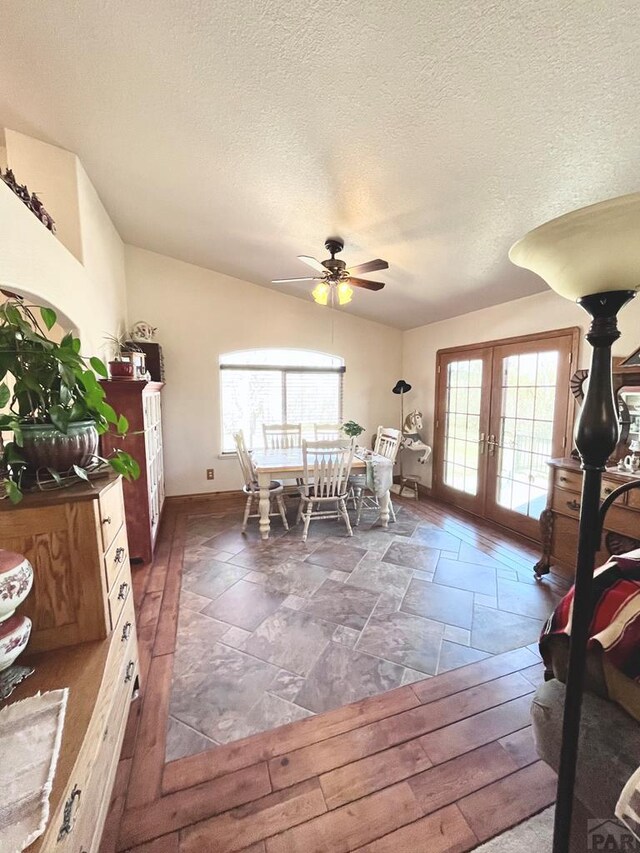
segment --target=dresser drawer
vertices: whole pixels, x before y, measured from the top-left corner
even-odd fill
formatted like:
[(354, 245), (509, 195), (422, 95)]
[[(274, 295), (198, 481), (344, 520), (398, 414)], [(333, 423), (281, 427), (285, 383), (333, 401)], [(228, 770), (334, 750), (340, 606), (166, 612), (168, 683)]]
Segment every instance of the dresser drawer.
[(97, 853), (99, 838), (97, 816), (105, 812), (103, 799), (112, 795), (109, 779), (113, 777), (113, 765), (117, 764), (123, 735), (126, 715), (137, 670), (137, 639), (135, 635), (133, 599), (129, 597), (121, 618), (131, 623), (132, 628), (125, 639), (115, 633), (110, 640), (103, 674), (92, 717), (60, 803), (48, 826), (41, 852), (54, 851), (58, 853)]
[(582, 488), (582, 473), (583, 472), (565, 469), (556, 469), (554, 479), (555, 487), (558, 488), (580, 493)]
[[(551, 547), (552, 563), (567, 567), (571, 572), (575, 571), (578, 547), (578, 519), (557, 514), (554, 518)], [(599, 566), (604, 564), (608, 558), (608, 554), (601, 546), (601, 550), (596, 554), (595, 565)]]
[(118, 481), (110, 488), (101, 494), (99, 500), (100, 521), (103, 549), (106, 553), (124, 521), (124, 509), (122, 488), (121, 481)]
[(640, 510), (640, 487), (631, 490), (626, 494), (628, 506), (636, 510)]
[(575, 493), (556, 488), (553, 493), (552, 500), (552, 508), (554, 512), (577, 519), (580, 511), (580, 495)]
[(113, 784), (126, 724), (128, 710), (137, 671), (137, 644), (135, 635), (131, 634), (128, 640), (122, 643), (114, 636), (99, 698), (100, 711), (92, 722), (92, 733), (86, 740), (68, 787), (65, 803), (55, 829), (56, 846), (44, 849), (74, 853), (97, 853)]
[[(602, 501), (609, 496), (621, 483), (603, 476), (600, 496)], [(618, 506), (625, 504), (627, 495), (624, 494), (615, 500), (615, 505)]]
[(118, 629), (120, 617), (125, 606), (131, 598), (131, 578), (128, 563), (123, 566), (112, 587), (108, 594), (109, 610), (112, 631)]
[(129, 558), (126, 526), (122, 525), (113, 540), (107, 552), (104, 557), (104, 562), (106, 577), (107, 589), (111, 590), (118, 575), (124, 566), (129, 566)]

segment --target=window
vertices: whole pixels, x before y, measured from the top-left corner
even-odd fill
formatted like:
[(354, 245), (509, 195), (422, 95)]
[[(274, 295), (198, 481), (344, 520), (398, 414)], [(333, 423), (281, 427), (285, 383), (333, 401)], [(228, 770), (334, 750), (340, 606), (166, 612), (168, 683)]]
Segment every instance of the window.
[(259, 448), (263, 446), (263, 423), (301, 423), (303, 438), (314, 440), (314, 423), (342, 423), (342, 382), (345, 369), (342, 358), (313, 351), (275, 348), (240, 351), (225, 354), (220, 357), (221, 409), (222, 421), (222, 452), (234, 452), (233, 431), (243, 430), (248, 447)]

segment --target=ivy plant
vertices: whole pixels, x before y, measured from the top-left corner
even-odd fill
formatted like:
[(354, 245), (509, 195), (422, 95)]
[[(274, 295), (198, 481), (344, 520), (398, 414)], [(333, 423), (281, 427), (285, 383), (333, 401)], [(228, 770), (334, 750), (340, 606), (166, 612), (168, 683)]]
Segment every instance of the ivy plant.
[[(70, 425), (82, 421), (92, 421), (99, 435), (110, 431), (125, 437), (129, 426), (126, 417), (117, 414), (107, 402), (105, 393), (96, 376), (108, 377), (106, 366), (98, 357), (86, 358), (81, 354), (81, 340), (69, 331), (58, 343), (47, 336), (57, 321), (57, 315), (51, 308), (27, 304), (22, 298), (4, 293), (8, 298), (0, 307), (0, 497), (5, 496), (14, 502), (21, 500), (27, 466), (21, 451), (23, 441), (21, 427), (26, 424), (51, 424), (63, 433), (67, 433)], [(141, 472), (138, 463), (125, 451), (117, 450), (106, 459), (96, 457), (96, 464), (105, 463), (128, 479), (136, 479)], [(72, 473), (46, 469), (52, 482), (61, 486), (70, 480), (89, 479), (87, 470), (75, 465)], [(12, 432), (12, 440), (3, 443), (1, 434), (4, 430)]]

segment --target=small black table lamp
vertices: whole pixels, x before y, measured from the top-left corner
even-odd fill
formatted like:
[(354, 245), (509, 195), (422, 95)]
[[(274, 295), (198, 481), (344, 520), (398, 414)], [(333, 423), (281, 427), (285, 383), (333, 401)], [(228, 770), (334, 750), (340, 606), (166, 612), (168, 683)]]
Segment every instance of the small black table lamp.
[[(617, 313), (635, 295), (640, 286), (640, 193), (635, 193), (577, 210), (553, 220), (530, 232), (512, 247), (509, 254), (511, 262), (539, 274), (558, 295), (577, 302), (592, 318), (586, 338), (592, 348), (588, 386), (575, 431), (575, 441), (582, 463), (583, 476), (574, 598), (554, 826), (553, 853), (568, 853), (578, 750), (582, 698), (588, 640), (593, 608), (592, 592), (595, 557), (600, 545), (603, 514), (609, 506), (607, 501), (600, 507), (601, 478), (607, 461), (618, 441), (619, 425), (613, 391), (611, 346), (618, 338)], [(614, 492), (611, 498), (626, 490), (626, 486)]]

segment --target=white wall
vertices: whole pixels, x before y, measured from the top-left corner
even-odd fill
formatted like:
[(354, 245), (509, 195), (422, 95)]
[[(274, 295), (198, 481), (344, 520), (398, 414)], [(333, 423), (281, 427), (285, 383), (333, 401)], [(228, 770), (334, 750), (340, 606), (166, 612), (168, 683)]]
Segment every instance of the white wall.
[(6, 128), (5, 133), (7, 163), (14, 173), (18, 183), (27, 185), (29, 191), (36, 193), (56, 223), (57, 237), (79, 261), (83, 262), (80, 210), (78, 200), (77, 170), (78, 158), (74, 153)]
[[(403, 377), (414, 387), (405, 400), (405, 412), (418, 407), (424, 414), (424, 438), (427, 444), (433, 444), (436, 354), (440, 349), (579, 325), (585, 333), (589, 325), (589, 316), (578, 305), (558, 296), (549, 289), (539, 294), (406, 331), (403, 337)], [(638, 329), (640, 325), (640, 297), (623, 309), (619, 316), (620, 338), (613, 347), (613, 355), (627, 356), (638, 344)], [(405, 452), (405, 471), (420, 475), (422, 484), (430, 487), (432, 479), (431, 464), (421, 467)], [(591, 347), (582, 339), (578, 367), (589, 367)]]
[[(398, 330), (286, 296), (249, 283), (127, 245), (126, 262), (129, 317), (134, 322), (143, 318), (158, 328), (157, 340), (163, 345), (167, 383), (163, 392), (163, 415), (167, 493), (173, 495), (237, 489), (241, 481), (236, 458), (220, 459), (219, 354), (234, 350), (266, 346), (292, 347), (319, 350), (345, 358), (344, 401), (344, 420), (354, 419), (368, 429), (367, 442), (379, 423), (394, 424), (399, 420), (398, 398), (390, 392), (401, 373), (402, 333)], [(206, 481), (205, 468), (215, 467), (215, 481)]]
[[(68, 155), (74, 159), (74, 170), (71, 183), (76, 189), (81, 228), (80, 232), (82, 264), (57, 237), (47, 230), (4, 183), (0, 181), (0, 287), (26, 294), (53, 307), (69, 320), (63, 325), (76, 328), (82, 337), (84, 354), (102, 354), (104, 350), (103, 334), (115, 331), (126, 323), (124, 246), (86, 174), (74, 155)], [(12, 138), (13, 153), (17, 151), (22, 135), (16, 133)], [(46, 160), (50, 162), (50, 147), (39, 142), (40, 150), (46, 153)]]

